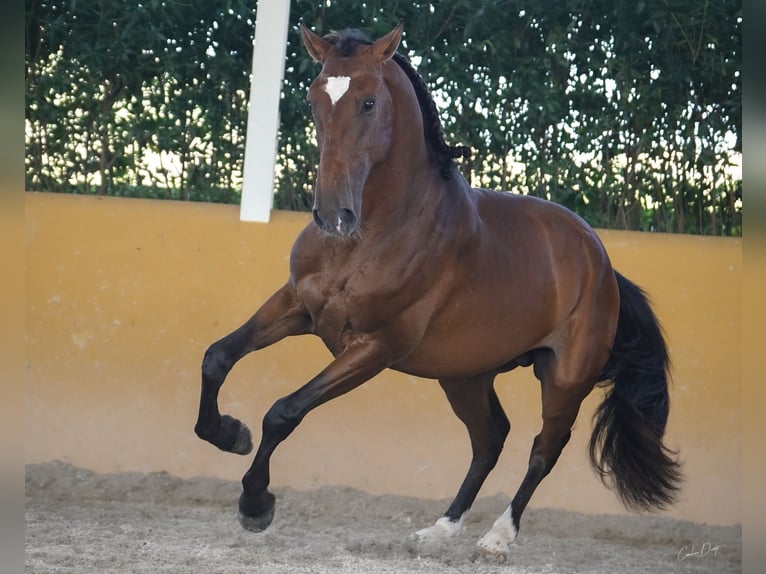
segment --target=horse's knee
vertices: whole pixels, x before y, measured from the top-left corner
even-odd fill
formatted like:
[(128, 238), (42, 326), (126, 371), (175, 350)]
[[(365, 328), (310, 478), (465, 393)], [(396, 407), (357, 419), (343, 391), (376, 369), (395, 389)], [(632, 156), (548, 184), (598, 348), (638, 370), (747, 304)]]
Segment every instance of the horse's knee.
[(284, 440), (300, 423), (303, 417), (295, 409), (292, 402), (289, 398), (282, 398), (275, 402), (263, 418), (263, 436), (278, 441)]
[(202, 373), (203, 381), (222, 381), (230, 368), (229, 361), (227, 360), (225, 351), (220, 342), (216, 342), (207, 349), (203, 357), (202, 366)]

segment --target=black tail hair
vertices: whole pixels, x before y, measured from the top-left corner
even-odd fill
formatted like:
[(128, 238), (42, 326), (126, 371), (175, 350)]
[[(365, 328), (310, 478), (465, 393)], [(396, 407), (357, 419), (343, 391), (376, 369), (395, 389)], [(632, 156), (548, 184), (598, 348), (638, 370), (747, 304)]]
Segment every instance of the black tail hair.
[(659, 324), (642, 289), (615, 271), (620, 297), (620, 306), (617, 332), (609, 360), (602, 376), (602, 385), (609, 387), (605, 399), (594, 414), (594, 427), (589, 446), (591, 463), (606, 485), (614, 487), (625, 506), (632, 511), (662, 510), (674, 502), (682, 480), (680, 465), (674, 458), (677, 453), (670, 451), (662, 442), (669, 411), (668, 381), (669, 359), (666, 344)]

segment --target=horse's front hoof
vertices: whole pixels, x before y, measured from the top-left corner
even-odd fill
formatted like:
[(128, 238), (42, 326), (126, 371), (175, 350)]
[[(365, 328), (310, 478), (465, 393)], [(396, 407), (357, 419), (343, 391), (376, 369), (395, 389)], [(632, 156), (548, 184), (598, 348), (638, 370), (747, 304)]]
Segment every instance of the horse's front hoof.
[(217, 435), (209, 441), (223, 451), (243, 455), (249, 454), (253, 448), (252, 434), (249, 428), (239, 420), (228, 415), (221, 416), (221, 425)]
[(244, 455), (249, 454), (253, 449), (252, 433), (248, 427), (243, 423), (235, 419), (231, 419), (239, 425), (236, 431), (236, 437), (234, 443), (231, 447), (230, 452), (237, 454)]
[(239, 502), (239, 514), (238, 514), (240, 525), (246, 530), (253, 532), (262, 532), (268, 528), (273, 521), (275, 510), (275, 498), (271, 493), (265, 492), (258, 503), (253, 505), (243, 492)]
[(254, 517), (243, 514), (240, 510), (238, 516), (240, 524), (245, 530), (258, 533), (262, 532), (270, 526), (274, 516), (274, 508), (273, 506), (265, 513)]

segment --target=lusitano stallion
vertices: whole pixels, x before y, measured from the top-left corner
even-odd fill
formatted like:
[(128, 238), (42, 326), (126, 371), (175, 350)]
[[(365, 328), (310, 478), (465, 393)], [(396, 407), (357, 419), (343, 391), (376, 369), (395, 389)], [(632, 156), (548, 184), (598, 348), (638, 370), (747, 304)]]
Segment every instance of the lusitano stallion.
[(474, 457), (453, 503), (435, 524), (416, 533), (420, 540), (448, 537), (458, 531), (481, 486), (498, 459), (510, 427), (493, 387), (495, 376), (519, 366), (533, 366), (542, 393), (542, 429), (533, 442), (527, 472), (510, 505), (478, 543), (487, 552), (505, 553), (518, 532), (521, 516), (539, 482), (551, 471), (568, 439), (582, 400), (600, 383), (608, 389), (596, 416), (590, 447), (591, 460), (604, 481), (613, 486), (628, 508), (659, 509), (672, 502), (680, 480), (679, 466), (662, 442), (669, 408), (667, 385), (668, 357), (661, 330), (641, 289), (613, 270), (603, 246), (593, 229), (576, 215), (555, 203), (531, 197), (471, 188), (453, 163), (463, 149), (446, 146), (435, 106), (422, 80), (397, 50), (402, 32), (401, 25), (374, 43), (352, 30), (322, 38), (302, 26), (303, 41), (312, 58), (323, 67), (308, 91), (321, 156), (316, 183), (313, 221), (301, 233), (292, 248), (289, 279), (244, 325), (211, 346), (204, 355), (197, 435), (223, 450), (246, 455), (252, 448), (251, 433), (243, 423), (218, 411), (218, 392), (228, 372), (242, 356), (292, 335), (312, 334), (321, 338), (335, 358), (326, 368), (295, 392), (277, 401), (264, 417), (261, 442), (243, 483), (239, 507), (241, 525), (252, 531), (265, 530), (274, 518), (274, 497), (268, 490), (270, 456), (313, 408), (352, 390), (386, 368), (438, 380), (454, 411), (467, 427)]

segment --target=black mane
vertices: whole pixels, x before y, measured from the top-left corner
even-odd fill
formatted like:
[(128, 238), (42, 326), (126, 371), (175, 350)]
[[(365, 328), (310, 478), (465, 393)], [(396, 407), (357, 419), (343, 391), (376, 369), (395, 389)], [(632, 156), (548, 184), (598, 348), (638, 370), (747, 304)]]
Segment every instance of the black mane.
[[(451, 179), (456, 166), (454, 159), (462, 157), (468, 159), (471, 155), (471, 149), (466, 146), (451, 146), (446, 143), (441, 122), (436, 105), (425, 83), (406, 57), (398, 52), (394, 54), (393, 59), (400, 67), (413, 85), (423, 117), (424, 135), (445, 179)], [(342, 57), (351, 57), (356, 47), (360, 45), (369, 45), (373, 43), (371, 39), (361, 31), (354, 29), (347, 29), (339, 32), (333, 31), (326, 35), (325, 39), (336, 47)]]

